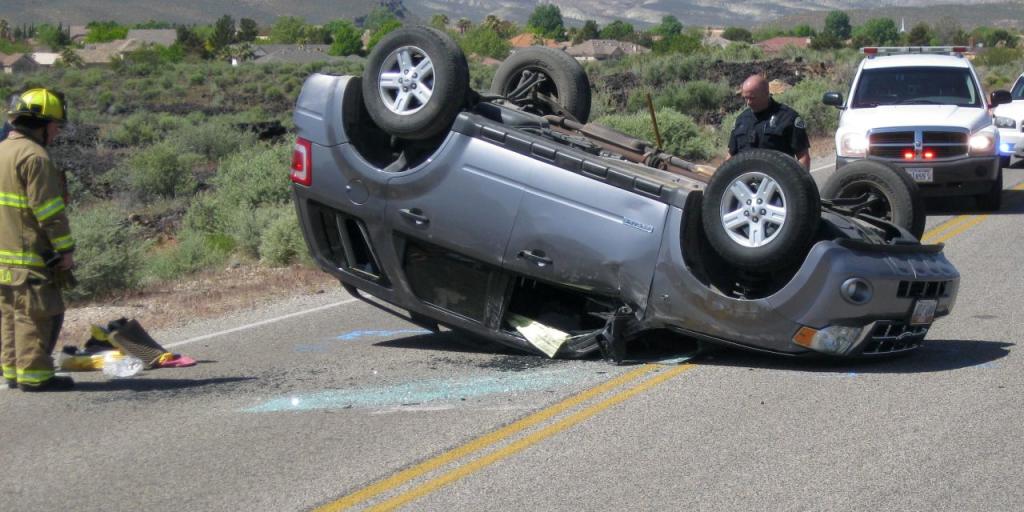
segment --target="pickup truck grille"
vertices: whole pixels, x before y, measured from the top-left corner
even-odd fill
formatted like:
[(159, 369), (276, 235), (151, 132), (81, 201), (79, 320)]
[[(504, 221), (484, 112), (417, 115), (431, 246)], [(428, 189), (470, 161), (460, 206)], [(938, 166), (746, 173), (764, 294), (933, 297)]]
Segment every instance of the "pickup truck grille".
[[(968, 136), (966, 132), (956, 131), (920, 130), (912, 131), (883, 131), (870, 134), (868, 154), (877, 158), (907, 161), (937, 160), (962, 157), (968, 155)], [(908, 151), (914, 155), (912, 159), (905, 158)], [(925, 157), (926, 152), (932, 153), (930, 158)]]

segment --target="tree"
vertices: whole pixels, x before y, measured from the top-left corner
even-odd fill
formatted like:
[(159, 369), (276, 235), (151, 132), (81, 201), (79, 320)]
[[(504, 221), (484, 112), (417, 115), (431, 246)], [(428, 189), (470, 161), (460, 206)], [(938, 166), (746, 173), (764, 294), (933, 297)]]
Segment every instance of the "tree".
[(384, 24), (392, 22), (398, 22), (397, 18), (393, 12), (385, 7), (381, 6), (374, 9), (367, 15), (363, 21), (363, 27), (375, 32), (385, 25)]
[(661, 23), (652, 29), (651, 32), (657, 35), (668, 36), (677, 35), (682, 32), (683, 26), (679, 20), (673, 15), (662, 16)]
[(100, 21), (98, 22), (91, 22), (86, 25), (87, 31), (85, 38), (85, 43), (100, 43), (123, 39), (127, 36), (129, 28), (114, 21)]
[(835, 35), (828, 31), (824, 31), (811, 38), (809, 46), (810, 48), (816, 50), (825, 50), (841, 48), (844, 43)]
[(542, 4), (537, 6), (531, 14), (527, 22), (527, 29), (542, 37), (560, 39), (565, 29), (563, 19), (559, 7), (553, 4)]
[(615, 20), (603, 28), (600, 33), (601, 39), (611, 39), (623, 41), (629, 40), (633, 35), (635, 31), (633, 25), (620, 20)]
[(237, 38), (239, 42), (251, 42), (255, 41), (258, 35), (258, 26), (255, 20), (248, 18), (242, 18), (239, 23), (239, 28)]
[(359, 54), (362, 49), (361, 32), (351, 21), (345, 20), (338, 20), (331, 24), (331, 33), (333, 41), (328, 53), (335, 56), (343, 56)]
[(599, 37), (600, 31), (598, 24), (595, 20), (586, 20), (578, 33), (574, 43), (578, 43), (589, 40), (596, 39)]
[(206, 52), (205, 47), (202, 41), (192, 28), (183, 26), (179, 26), (176, 30), (176, 45), (180, 47), (185, 53), (206, 57)]
[(868, 44), (881, 46), (895, 44), (899, 41), (899, 33), (895, 23), (891, 18), (873, 18), (854, 29), (853, 36), (859, 40), (868, 41)]
[(55, 26), (48, 24), (43, 24), (38, 27), (36, 38), (41, 42), (49, 46), (52, 50), (57, 51), (71, 43), (69, 29), (65, 30), (62, 24)]
[(298, 42), (303, 35), (303, 31), (305, 27), (305, 22), (300, 18), (292, 16), (284, 16), (277, 19), (271, 29), (270, 34), (271, 40), (276, 43), (287, 44), (293, 44)]
[(747, 29), (739, 27), (728, 27), (722, 31), (722, 37), (730, 41), (751, 43), (753, 39), (752, 33)]
[(11, 41), (13, 40), (8, 21), (5, 19), (0, 19), (0, 40), (7, 41)]
[(931, 29), (929, 25), (923, 22), (922, 22), (915, 25), (906, 35), (906, 41), (908, 45), (915, 46), (925, 46), (929, 45), (933, 37)]
[(809, 25), (805, 24), (801, 24), (794, 27), (791, 31), (792, 36), (799, 37), (812, 37), (816, 35), (816, 31)]
[(677, 35), (664, 37), (657, 41), (653, 42), (652, 51), (658, 54), (665, 54), (678, 53), (687, 54), (692, 53), (698, 50), (702, 47), (702, 40), (700, 32), (688, 31)]
[(479, 25), (468, 30), (462, 38), (460, 38), (459, 43), (465, 54), (475, 54), (482, 57), (491, 57), (497, 59), (504, 59), (509, 55), (511, 48), (511, 44), (505, 39), (500, 37), (496, 31), (490, 29), (483, 25)]
[(69, 46), (63, 49), (60, 53), (59, 65), (66, 67), (78, 69), (83, 68), (85, 64), (80, 55), (74, 51), (74, 49)]
[(834, 36), (841, 41), (843, 41), (851, 37), (852, 29), (849, 17), (844, 11), (835, 10), (830, 12), (826, 17), (824, 31)]
[(472, 27), (472, 22), (468, 18), (462, 17), (456, 23), (456, 27), (460, 34), (464, 35), (469, 28)]
[(235, 41), (235, 21), (229, 15), (225, 14), (214, 23), (213, 30), (209, 40), (210, 45), (214, 51), (218, 51), (223, 48), (231, 44)]
[(430, 20), (429, 25), (434, 28), (440, 30), (447, 30), (448, 26), (450, 22), (449, 18), (444, 14), (437, 13), (433, 15)]
[(402, 26), (401, 22), (396, 19), (396, 18), (383, 22), (378, 28), (378, 29), (371, 34), (367, 47), (368, 50), (373, 48), (383, 37), (392, 31), (401, 27)]

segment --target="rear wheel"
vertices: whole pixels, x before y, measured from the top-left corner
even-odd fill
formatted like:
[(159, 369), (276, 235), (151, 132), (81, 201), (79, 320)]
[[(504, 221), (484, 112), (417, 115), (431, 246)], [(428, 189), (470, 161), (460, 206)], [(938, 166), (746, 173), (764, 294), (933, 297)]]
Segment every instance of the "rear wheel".
[(368, 58), (362, 82), (362, 92), (367, 111), (375, 123), (390, 134), (400, 138), (415, 140), (429, 139), (447, 131), (466, 102), (469, 86), (468, 66), (464, 54), (452, 38), (443, 32), (428, 27), (415, 26), (396, 30), (384, 37), (374, 48)]
[(509, 102), (519, 106), (530, 112), (541, 115), (567, 115), (581, 123), (586, 123), (589, 117), (591, 102), (590, 83), (585, 71), (577, 61), (563, 51), (545, 47), (531, 47), (518, 50), (502, 63), (496, 72), (491, 85), (491, 92), (506, 98)]
[(817, 229), (820, 218), (820, 201), (814, 181), (797, 161), (786, 155), (775, 151), (754, 150), (741, 153), (727, 161), (713, 175), (705, 191), (702, 207), (702, 221), (710, 244), (723, 259), (741, 269), (760, 271), (773, 271), (790, 265), (798, 255), (801, 261)]
[(851, 207), (858, 213), (863, 213), (888, 221), (905, 229), (918, 239), (923, 235), (926, 219), (926, 214), (917, 184), (906, 172), (888, 163), (874, 160), (859, 160), (850, 163), (836, 171), (821, 189), (822, 198), (860, 199), (860, 203)]

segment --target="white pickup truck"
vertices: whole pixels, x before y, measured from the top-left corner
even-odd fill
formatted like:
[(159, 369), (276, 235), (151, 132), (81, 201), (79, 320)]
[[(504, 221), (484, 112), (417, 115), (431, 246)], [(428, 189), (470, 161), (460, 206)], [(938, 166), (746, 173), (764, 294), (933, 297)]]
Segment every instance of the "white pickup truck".
[(981, 209), (999, 210), (1002, 185), (999, 133), (989, 109), (996, 104), (1009, 102), (1008, 91), (996, 91), (987, 102), (973, 66), (965, 56), (966, 47), (875, 47), (862, 49), (867, 56), (861, 61), (846, 103), (839, 92), (826, 93), (823, 101), (842, 110), (835, 139), (837, 169), (860, 159), (882, 160), (904, 170), (917, 184), (924, 196), (975, 196)]
[(1000, 138), (999, 151), (1003, 167), (1009, 167), (1011, 157), (1024, 158), (1024, 74), (1021, 74), (1010, 89), (1012, 103), (1000, 105), (994, 109), (995, 123), (999, 130)]

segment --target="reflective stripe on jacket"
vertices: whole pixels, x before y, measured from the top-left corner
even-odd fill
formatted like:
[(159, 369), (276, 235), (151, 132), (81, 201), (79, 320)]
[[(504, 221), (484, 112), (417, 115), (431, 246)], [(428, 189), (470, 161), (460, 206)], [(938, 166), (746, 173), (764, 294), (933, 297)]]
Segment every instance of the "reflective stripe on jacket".
[(61, 176), (50, 160), (45, 148), (24, 134), (14, 131), (0, 145), (0, 266), (42, 268), (46, 266), (46, 258), (75, 250), (66, 213)]

